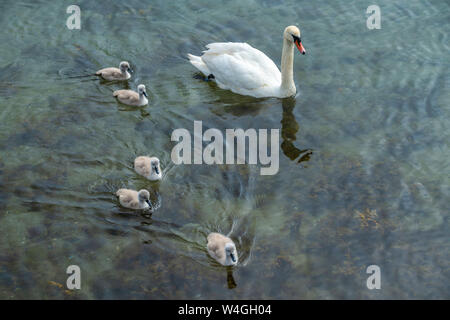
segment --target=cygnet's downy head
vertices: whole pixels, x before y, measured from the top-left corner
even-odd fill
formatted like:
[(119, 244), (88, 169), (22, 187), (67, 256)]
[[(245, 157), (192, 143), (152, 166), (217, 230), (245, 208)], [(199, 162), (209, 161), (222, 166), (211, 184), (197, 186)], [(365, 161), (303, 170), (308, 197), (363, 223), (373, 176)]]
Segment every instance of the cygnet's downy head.
[(131, 68), (129, 63), (126, 61), (122, 61), (121, 63), (120, 61), (119, 68), (123, 74), (124, 73), (127, 72), (127, 71), (131, 73), (133, 72)]
[(138, 197), (140, 202), (145, 202), (151, 207), (152, 205), (150, 201), (150, 194), (148, 190), (143, 189), (138, 192)]
[(162, 178), (162, 173), (160, 165), (160, 160), (156, 157), (150, 157), (150, 173), (148, 177), (147, 178), (154, 181), (155, 180), (161, 180)]
[(284, 37), (287, 41), (292, 42), (296, 45), (299, 51), (304, 55), (306, 51), (303, 46), (301, 40), (301, 34), (299, 28), (295, 26), (289, 26), (285, 28), (284, 33)]
[(144, 84), (139, 84), (137, 88), (138, 88), (138, 92), (141, 97), (143, 95), (148, 98), (146, 91), (146, 88)]
[(155, 157), (153, 157), (151, 161), (151, 169), (153, 174), (153, 171), (156, 175), (160, 175), (161, 174), (160, 163), (159, 159)]
[(225, 248), (225, 252), (228, 259), (228, 257), (230, 258), (233, 265), (236, 265), (238, 261), (238, 258), (236, 248), (234, 244), (232, 243), (226, 243)]

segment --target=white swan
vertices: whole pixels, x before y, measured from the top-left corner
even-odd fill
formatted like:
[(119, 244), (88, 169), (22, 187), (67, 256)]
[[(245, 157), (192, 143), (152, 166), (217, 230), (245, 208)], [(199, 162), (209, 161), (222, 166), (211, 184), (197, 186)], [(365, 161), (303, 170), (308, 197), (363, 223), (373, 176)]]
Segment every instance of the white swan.
[(302, 54), (306, 52), (301, 42), (300, 31), (296, 26), (289, 26), (284, 30), (282, 56), (281, 61), (281, 73), (273, 61), (262, 52), (252, 47), (246, 43), (212, 43), (205, 46), (208, 48), (201, 57), (188, 54), (190, 62), (206, 76), (210, 79), (214, 79), (219, 87), (223, 89), (228, 89), (236, 93), (256, 97), (274, 97), (283, 98), (292, 96), (297, 92), (293, 78), (294, 43)]
[(126, 80), (130, 78), (131, 76), (132, 70), (130, 67), (129, 63), (126, 61), (121, 61), (119, 67), (120, 68), (116, 68), (112, 67), (102, 69), (98, 71), (94, 74), (100, 76), (106, 80), (111, 80), (109, 81), (118, 80)]
[(207, 246), (207, 250), (211, 257), (213, 258), (221, 264), (225, 266), (230, 266), (238, 264), (238, 257), (236, 247), (234, 243), (230, 238), (219, 233), (213, 233), (208, 234), (207, 240), (208, 240)]
[(116, 196), (120, 198), (119, 199), (120, 204), (124, 207), (132, 209), (147, 209), (152, 207), (150, 200), (150, 194), (148, 190), (143, 189), (139, 191), (128, 189), (120, 189), (116, 192)]

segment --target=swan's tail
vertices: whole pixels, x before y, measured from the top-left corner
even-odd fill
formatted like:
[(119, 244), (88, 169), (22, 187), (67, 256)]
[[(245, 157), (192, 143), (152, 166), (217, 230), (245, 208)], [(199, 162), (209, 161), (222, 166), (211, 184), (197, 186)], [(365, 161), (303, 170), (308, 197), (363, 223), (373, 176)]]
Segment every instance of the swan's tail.
[(201, 57), (190, 54), (186, 55), (188, 56), (190, 63), (203, 73), (204, 75), (209, 76), (211, 73), (207, 66), (206, 65), (201, 58)]

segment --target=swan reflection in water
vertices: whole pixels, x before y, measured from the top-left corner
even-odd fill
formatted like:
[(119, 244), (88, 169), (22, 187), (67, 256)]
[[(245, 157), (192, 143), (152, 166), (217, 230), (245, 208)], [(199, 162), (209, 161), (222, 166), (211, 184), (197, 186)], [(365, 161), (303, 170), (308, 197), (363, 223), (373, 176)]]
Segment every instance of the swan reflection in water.
[[(295, 118), (293, 111), (296, 104), (296, 98), (294, 97), (281, 99), (282, 103), (281, 138), (282, 138), (281, 149), (286, 157), (293, 161), (297, 160), (297, 163), (308, 162), (314, 150), (308, 148), (303, 149), (298, 148), (293, 144), (296, 139), (296, 135), (299, 130), (299, 125)], [(226, 91), (220, 90), (216, 90), (216, 94), (220, 97), (215, 101), (219, 104), (224, 104), (226, 106), (211, 110), (216, 114), (220, 116), (224, 113), (232, 114), (234, 116), (238, 117), (251, 115), (252, 116), (256, 116), (264, 111), (268, 111), (273, 105), (273, 99), (255, 99), (251, 97), (236, 95), (232, 95), (226, 94)]]
[(228, 267), (227, 268), (227, 281), (228, 289), (233, 289), (237, 287), (237, 285), (234, 279), (232, 271), (233, 269), (234, 268), (230, 266)]
[(295, 107), (296, 101), (294, 97), (282, 99), (282, 105), (283, 111), (281, 123), (282, 125), (281, 131), (281, 135), (282, 139), (281, 148), (283, 152), (287, 157), (293, 161), (298, 159), (297, 163), (305, 162), (310, 160), (310, 156), (314, 153), (311, 149), (300, 149), (294, 146), (294, 142), (296, 139), (296, 134), (299, 129), (299, 125), (296, 120), (293, 111)]

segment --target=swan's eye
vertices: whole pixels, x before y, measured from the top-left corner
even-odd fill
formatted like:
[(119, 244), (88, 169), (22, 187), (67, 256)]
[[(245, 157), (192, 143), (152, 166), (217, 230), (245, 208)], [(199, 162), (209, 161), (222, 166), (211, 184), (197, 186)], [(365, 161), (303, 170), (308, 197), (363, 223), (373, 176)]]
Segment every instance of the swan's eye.
[(293, 35), (292, 36), (294, 40), (295, 43), (296, 41), (300, 43), (301, 42), (301, 38)]

